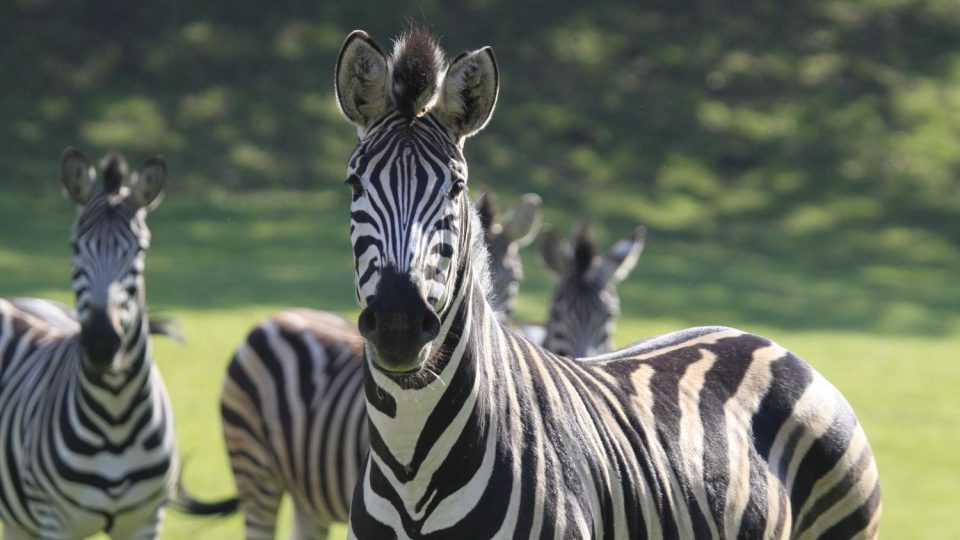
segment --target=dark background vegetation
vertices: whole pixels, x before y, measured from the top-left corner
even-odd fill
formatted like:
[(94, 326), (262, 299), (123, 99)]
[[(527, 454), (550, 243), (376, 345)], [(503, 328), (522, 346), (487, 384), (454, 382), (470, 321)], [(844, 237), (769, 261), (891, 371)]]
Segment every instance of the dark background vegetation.
[[(384, 45), (412, 20), (434, 29), (450, 57), (467, 48), (493, 45), (500, 65), (502, 86), (497, 112), (485, 132), (466, 143), (473, 190), (491, 186), (507, 201), (528, 190), (542, 194), (550, 220), (564, 228), (583, 215), (597, 222), (597, 234), (606, 244), (643, 222), (651, 232), (635, 285), (624, 288), (625, 312), (706, 323), (779, 325), (794, 328), (844, 328), (929, 335), (953, 332), (960, 313), (960, 7), (954, 0), (780, 1), (519, 2), (507, 0), (391, 2), (223, 1), (107, 2), (12, 0), (2, 8), (0, 54), (0, 249), (5, 291), (29, 290), (42, 265), (17, 266), (18, 255), (65, 261), (60, 244), (45, 251), (27, 231), (48, 230), (64, 237), (70, 214), (54, 195), (60, 149), (75, 144), (93, 157), (116, 147), (137, 162), (156, 152), (167, 156), (172, 174), (167, 202), (157, 213), (168, 255), (150, 266), (167, 305), (214, 306), (253, 303), (325, 305), (338, 310), (351, 308), (349, 260), (328, 271), (326, 252), (348, 258), (343, 171), (356, 134), (334, 107), (332, 72), (341, 41), (352, 28), (365, 28)], [(550, 283), (534, 269), (524, 289), (544, 297)], [(67, 283), (65, 267), (49, 281)], [(337, 291), (311, 295), (328, 284), (331, 279)], [(35, 216), (59, 216), (40, 224)]]

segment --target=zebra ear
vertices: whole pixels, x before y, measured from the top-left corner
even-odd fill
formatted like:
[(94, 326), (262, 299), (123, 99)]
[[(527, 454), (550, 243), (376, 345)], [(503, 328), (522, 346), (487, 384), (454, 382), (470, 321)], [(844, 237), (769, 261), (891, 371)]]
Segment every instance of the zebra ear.
[(371, 122), (386, 113), (388, 105), (388, 65), (386, 56), (377, 43), (364, 31), (354, 30), (345, 40), (341, 48), (336, 66), (335, 83), (335, 91), (339, 107), (343, 115), (362, 130), (369, 126)]
[(80, 205), (86, 204), (91, 197), (96, 179), (96, 173), (88, 158), (80, 151), (72, 147), (66, 147), (61, 156), (60, 179), (64, 194)]
[(465, 52), (454, 59), (446, 72), (441, 91), (441, 100), (436, 110), (443, 122), (460, 138), (471, 136), (483, 128), (491, 117), (497, 100), (499, 87), (499, 72), (492, 48), (486, 47), (478, 50)]
[(130, 178), (129, 183), (130, 194), (128, 199), (137, 207), (151, 211), (157, 207), (162, 201), (167, 172), (167, 168), (164, 158), (160, 156), (155, 156), (145, 161)]
[(639, 225), (630, 236), (615, 243), (611, 248), (608, 253), (604, 255), (601, 263), (597, 270), (599, 279), (603, 282), (611, 281), (614, 283), (618, 283), (625, 279), (634, 268), (645, 245), (646, 228)]
[(572, 258), (572, 249), (568, 241), (556, 230), (548, 225), (543, 227), (538, 238), (538, 251), (541, 258), (548, 268), (557, 274), (561, 274), (565, 272), (569, 266)]
[(541, 198), (536, 194), (531, 193), (523, 196), (517, 204), (503, 221), (503, 228), (506, 238), (522, 247), (531, 243), (539, 231), (542, 221)]

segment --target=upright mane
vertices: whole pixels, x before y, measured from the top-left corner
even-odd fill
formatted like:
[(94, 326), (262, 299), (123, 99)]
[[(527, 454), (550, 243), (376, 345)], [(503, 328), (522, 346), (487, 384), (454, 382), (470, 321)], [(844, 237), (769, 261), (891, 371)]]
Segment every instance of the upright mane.
[(445, 55), (434, 37), (424, 28), (414, 27), (396, 39), (390, 61), (391, 75), (391, 92), (397, 109), (411, 120), (425, 111), (435, 102), (439, 94), (441, 74), (446, 70)]
[(584, 222), (579, 224), (574, 234), (574, 246), (573, 259), (575, 264), (575, 268), (578, 274), (583, 274), (590, 269), (591, 265), (596, 254), (596, 247), (593, 241), (588, 224)]
[(111, 152), (105, 156), (101, 166), (102, 174), (103, 188), (106, 193), (116, 193), (118, 192), (123, 180), (128, 175), (128, 166), (126, 161), (123, 156), (116, 152)]

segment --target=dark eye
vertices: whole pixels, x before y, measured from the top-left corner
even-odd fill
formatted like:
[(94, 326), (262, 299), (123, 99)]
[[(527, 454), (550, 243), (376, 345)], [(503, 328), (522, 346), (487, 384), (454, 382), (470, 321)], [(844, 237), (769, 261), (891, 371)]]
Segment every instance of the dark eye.
[(449, 191), (448, 196), (451, 200), (456, 197), (463, 191), (466, 186), (466, 182), (463, 180), (455, 180), (452, 185)]
[(355, 174), (351, 174), (344, 183), (351, 186), (352, 190), (353, 199), (355, 200), (364, 193), (361, 178)]

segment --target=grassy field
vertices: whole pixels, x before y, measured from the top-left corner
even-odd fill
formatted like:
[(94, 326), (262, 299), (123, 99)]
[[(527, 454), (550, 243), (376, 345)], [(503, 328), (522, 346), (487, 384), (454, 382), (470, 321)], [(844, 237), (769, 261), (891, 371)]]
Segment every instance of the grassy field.
[[(710, 242), (665, 236), (652, 229), (640, 265), (622, 288), (624, 314), (616, 336), (619, 343), (691, 325), (726, 324), (765, 334), (806, 358), (840, 388), (856, 408), (878, 457), (885, 496), (882, 530), (886, 538), (954, 538), (960, 527), (956, 487), (960, 481), (960, 400), (956, 397), (960, 376), (960, 303), (954, 275), (946, 269), (875, 263), (853, 267), (820, 265), (812, 251), (790, 259), (726, 247), (722, 239)], [(220, 434), (218, 411), (219, 388), (230, 352), (254, 323), (278, 308), (298, 305), (333, 311), (355, 318), (347, 230), (347, 189), (306, 194), (277, 192), (244, 194), (211, 193), (201, 197), (172, 193), (150, 219), (154, 242), (146, 264), (150, 310), (180, 319), (189, 341), (184, 345), (157, 340), (157, 360), (173, 399), (181, 451), (187, 462), (185, 480), (193, 491), (205, 498), (228, 496), (233, 491)], [(70, 302), (67, 237), (73, 211), (54, 189), (28, 194), (0, 190), (0, 296), (40, 296)], [(241, 536), (240, 518), (200, 520), (169, 513), (162, 538), (232, 539)], [(550, 280), (529, 251), (525, 255), (527, 275), (518, 315), (534, 322), (543, 316)], [(551, 208), (547, 220), (566, 225), (570, 208)], [(628, 232), (600, 227), (596, 233), (606, 243)]]

